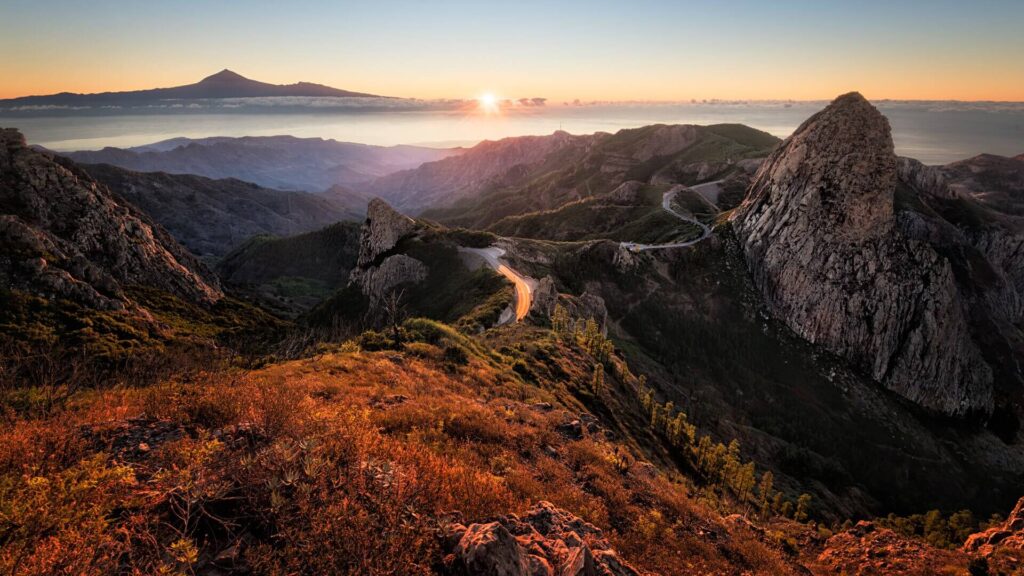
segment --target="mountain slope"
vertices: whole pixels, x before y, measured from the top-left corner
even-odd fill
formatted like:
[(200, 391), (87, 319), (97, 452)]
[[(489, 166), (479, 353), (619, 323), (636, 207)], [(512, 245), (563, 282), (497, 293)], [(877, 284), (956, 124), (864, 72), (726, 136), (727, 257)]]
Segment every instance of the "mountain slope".
[(235, 178), (271, 188), (320, 192), (338, 184), (350, 184), (362, 182), (394, 172), (411, 168), (455, 154), (457, 150), (436, 149), (411, 146), (382, 147), (313, 138), (297, 138), (290, 136), (188, 139), (182, 138), (132, 149), (107, 148), (97, 151), (68, 152), (62, 155), (84, 164), (108, 164), (142, 172), (165, 172), (179, 174), (192, 174), (216, 179)]
[(315, 231), (284, 238), (261, 236), (250, 239), (217, 262), (216, 271), (225, 284), (259, 295), (263, 300), (292, 315), (309, 310), (332, 293), (344, 287), (356, 262), (359, 251), (360, 224), (355, 222), (340, 222)]
[(276, 85), (252, 80), (226, 69), (196, 83), (182, 86), (144, 90), (82, 94), (65, 92), (51, 95), (29, 96), (0, 100), (0, 107), (41, 106), (86, 106), (111, 105), (175, 99), (209, 99), (295, 96), (296, 97), (374, 97), (373, 95), (343, 90), (306, 82), (287, 85)]
[(675, 183), (694, 183), (722, 177), (736, 170), (745, 159), (765, 156), (778, 140), (765, 133), (738, 125), (697, 126), (679, 125), (655, 125), (641, 128), (622, 130), (615, 134), (600, 133), (578, 137), (560, 131), (550, 136), (514, 138), (480, 144), (459, 156), (381, 178), (366, 187), (367, 191), (387, 199), (407, 211), (426, 210), (423, 215), (448, 224), (469, 227), (485, 227), (505, 217), (558, 208), (566, 203), (607, 193), (630, 179), (656, 184)]
[(168, 230), (175, 238), (197, 256), (212, 259), (220, 258), (252, 237), (262, 235), (289, 236), (312, 231), (342, 220), (357, 220), (361, 218), (362, 204), (342, 204), (334, 200), (332, 195), (272, 190), (235, 179), (212, 180), (200, 176), (134, 172), (108, 165), (82, 165), (83, 169), (100, 183), (138, 207)]
[(16, 288), (52, 297), (68, 298), (96, 308), (119, 309), (129, 303), (122, 287), (131, 284), (157, 286), (187, 300), (211, 304), (223, 296), (216, 277), (158, 226), (129, 204), (124, 204), (80, 170), (51, 156), (28, 148), (23, 137), (16, 130), (3, 129), (0, 151), (0, 210), (3, 214), (4, 265), (3, 270), (5, 288)]

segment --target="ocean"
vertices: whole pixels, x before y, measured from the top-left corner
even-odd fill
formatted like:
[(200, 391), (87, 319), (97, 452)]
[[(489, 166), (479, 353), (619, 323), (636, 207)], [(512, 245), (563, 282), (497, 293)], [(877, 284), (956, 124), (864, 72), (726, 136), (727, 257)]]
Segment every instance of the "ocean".
[[(578, 134), (609, 132), (656, 123), (684, 123), (693, 124), (742, 123), (784, 138), (811, 115), (825, 106), (827, 102), (689, 102), (667, 103), (562, 104), (506, 110), (499, 114), (483, 115), (473, 111), (445, 109), (397, 110), (356, 110), (291, 107), (284, 111), (249, 106), (228, 112), (224, 108), (208, 111), (111, 114), (97, 113), (78, 115), (64, 111), (50, 115), (38, 112), (27, 115), (0, 115), (0, 126), (20, 128), (30, 143), (61, 151), (140, 146), (175, 137), (294, 135), (378, 145), (414, 144), (438, 147), (463, 146), (511, 136), (549, 134), (559, 129)], [(890, 119), (897, 153), (930, 164), (942, 164), (984, 153), (1015, 155), (1024, 153), (1024, 104), (1004, 103), (918, 102), (883, 101), (874, 103)]]

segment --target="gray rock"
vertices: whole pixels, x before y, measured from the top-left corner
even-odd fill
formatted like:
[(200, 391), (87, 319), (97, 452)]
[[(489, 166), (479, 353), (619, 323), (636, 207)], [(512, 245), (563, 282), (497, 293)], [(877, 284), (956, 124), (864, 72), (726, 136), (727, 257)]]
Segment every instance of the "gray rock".
[(732, 220), (755, 283), (773, 313), (802, 337), (844, 357), (890, 389), (926, 408), (952, 416), (993, 409), (992, 373), (970, 336), (964, 303), (959, 296), (949, 263), (926, 244), (908, 239), (897, 229), (892, 200), (897, 183), (897, 162), (887, 120), (858, 93), (845, 94), (803, 124), (759, 169), (748, 195)]
[(366, 221), (364, 225), (360, 243), (360, 252), (357, 264), (362, 267), (371, 264), (381, 255), (395, 247), (399, 240), (409, 234), (415, 229), (416, 225), (414, 220), (397, 212), (383, 200), (375, 198), (368, 204)]

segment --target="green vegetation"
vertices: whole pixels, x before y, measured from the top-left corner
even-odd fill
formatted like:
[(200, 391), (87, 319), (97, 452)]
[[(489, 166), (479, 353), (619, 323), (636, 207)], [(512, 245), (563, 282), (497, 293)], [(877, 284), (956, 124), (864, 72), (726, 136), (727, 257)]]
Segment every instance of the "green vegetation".
[[(562, 241), (583, 241), (601, 239), (655, 244), (689, 240), (700, 235), (701, 231), (698, 226), (683, 221), (662, 209), (662, 196), (669, 187), (665, 185), (644, 185), (639, 189), (636, 203), (625, 204), (604, 198), (586, 198), (566, 204), (554, 210), (535, 212), (505, 218), (493, 224), (490, 228), (492, 232), (504, 236)], [(700, 201), (700, 208), (691, 212), (710, 221), (709, 206)]]
[(358, 256), (360, 224), (352, 222), (340, 222), (317, 231), (286, 238), (261, 236), (251, 239), (224, 257), (217, 265), (218, 275), (233, 288), (258, 299), (264, 304), (291, 317), (311, 309), (345, 284)]
[[(598, 197), (608, 193), (624, 182), (631, 180), (649, 182), (656, 177), (660, 180), (695, 184), (702, 166), (722, 163), (720, 172), (705, 175), (704, 181), (719, 178), (735, 170), (734, 163), (743, 159), (765, 156), (780, 141), (771, 135), (740, 125), (721, 125), (694, 128), (697, 139), (692, 145), (673, 155), (652, 157), (642, 161), (634, 158), (637, 149), (648, 139), (657, 139), (656, 132), (666, 129), (662, 124), (624, 130), (598, 140), (593, 147), (585, 151), (572, 148), (553, 154), (538, 164), (529, 166), (511, 182), (495, 183), (449, 208), (428, 210), (427, 216), (451, 225), (504, 230), (512, 224), (496, 225), (505, 218), (550, 210), (556, 210), (578, 200)], [(589, 218), (580, 211), (571, 215), (581, 224)], [(540, 226), (525, 225), (524, 236), (531, 237), (529, 230)], [(598, 237), (621, 239), (606, 235)]]
[(988, 523), (978, 523), (970, 510), (961, 510), (945, 516), (938, 510), (931, 510), (924, 514), (915, 514), (907, 516), (898, 516), (891, 513), (887, 516), (876, 519), (876, 523), (907, 537), (921, 538), (937, 548), (951, 549), (960, 547), (970, 534), (1002, 523), (1002, 518), (996, 514)]

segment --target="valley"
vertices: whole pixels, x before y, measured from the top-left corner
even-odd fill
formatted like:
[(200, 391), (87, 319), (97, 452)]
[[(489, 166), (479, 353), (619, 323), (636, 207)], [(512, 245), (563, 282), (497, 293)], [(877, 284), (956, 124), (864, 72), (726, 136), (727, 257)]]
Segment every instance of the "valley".
[[(640, 251), (656, 249), (679, 248), (690, 246), (708, 238), (712, 232), (710, 227), (689, 215), (680, 212), (673, 208), (673, 203), (677, 194), (681, 191), (682, 187), (675, 187), (664, 193), (662, 204), (662, 208), (681, 220), (699, 226), (702, 232), (698, 238), (682, 242), (662, 244), (640, 244), (626, 241), (619, 244), (624, 248), (633, 251)], [(723, 181), (715, 181), (690, 187), (689, 190), (704, 196), (706, 190), (716, 192), (711, 192), (717, 198), (718, 185)], [(712, 205), (715, 203), (709, 200)]]

